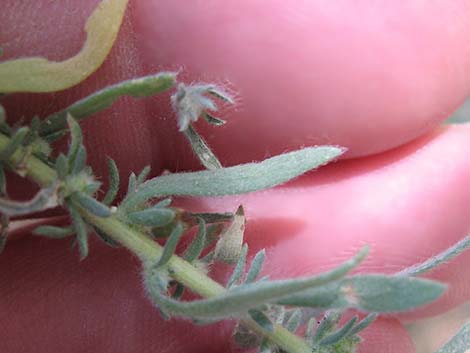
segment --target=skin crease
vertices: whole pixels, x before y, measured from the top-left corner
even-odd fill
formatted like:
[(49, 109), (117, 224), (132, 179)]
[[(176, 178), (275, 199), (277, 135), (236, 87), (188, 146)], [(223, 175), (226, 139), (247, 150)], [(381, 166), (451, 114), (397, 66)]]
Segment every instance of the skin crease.
[[(327, 142), (348, 146), (351, 157), (388, 150), (424, 134), (457, 107), (468, 92), (467, 18), (468, 1), (425, 4), (416, 0), (385, 5), (361, 0), (354, 9), (345, 3), (295, 1), (296, 9), (276, 0), (263, 7), (257, 2), (196, 2), (190, 10), (177, 1), (133, 1), (111, 57), (96, 74), (74, 89), (50, 95), (12, 95), (5, 100), (9, 120), (29, 119), (39, 106), (42, 117), (107, 84), (157, 70), (185, 67), (182, 78), (227, 81), (239, 92), (236, 110), (226, 109), (229, 125), (216, 129), (199, 126), (225, 164), (254, 160), (300, 146)], [(443, 250), (469, 232), (470, 224), (468, 217), (470, 165), (468, 155), (470, 128), (464, 126), (436, 130), (407, 145), (379, 155), (336, 163), (280, 188), (241, 197), (177, 201), (194, 210), (231, 210), (242, 202), (248, 211), (247, 239), (253, 254), (260, 246), (269, 248), (265, 271), (278, 278), (322, 271), (351, 255), (361, 244), (370, 243), (373, 252), (361, 270), (391, 273)], [(10, 243), (0, 258), (0, 286), (0, 324), (7, 339), (0, 341), (0, 352), (237, 352), (229, 339), (231, 323), (202, 328), (178, 321), (165, 324), (144, 297), (137, 261), (124, 250), (109, 249), (92, 239), (90, 256), (80, 264), (70, 253), (68, 242), (25, 237)], [(117, 159), (123, 177), (151, 162), (156, 174), (164, 168), (190, 168), (197, 166), (183, 139), (176, 135), (175, 119), (161, 105), (169, 106), (166, 97), (141, 100), (121, 100), (111, 109), (84, 123), (87, 146), (95, 149), (91, 162), (98, 175), (103, 175), (105, 154)], [(98, 1), (69, 1), (58, 4), (42, 0), (28, 6), (18, 26), (16, 1), (7, 0), (0, 15), (0, 43), (5, 43), (5, 59), (23, 55), (42, 54), (58, 60), (74, 54), (83, 40), (82, 25)], [(361, 353), (384, 352), (414, 352), (409, 339), (397, 318), (383, 318), (364, 333), (367, 343), (361, 347)], [(463, 271), (470, 262), (468, 254), (429, 275), (450, 284), (451, 290), (437, 303), (413, 315), (436, 314), (470, 297)], [(16, 185), (9, 185), (13, 192), (25, 195)], [(66, 20), (53, 18), (74, 18), (68, 25)], [(277, 36), (273, 38), (274, 22)]]

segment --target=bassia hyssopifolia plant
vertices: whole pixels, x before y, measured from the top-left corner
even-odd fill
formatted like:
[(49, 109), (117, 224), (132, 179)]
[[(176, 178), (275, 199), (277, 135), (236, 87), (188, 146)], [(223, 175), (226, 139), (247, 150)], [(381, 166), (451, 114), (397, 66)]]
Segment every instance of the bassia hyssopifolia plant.
[[(445, 285), (417, 276), (460, 254), (470, 246), (470, 241), (467, 237), (453, 247), (425, 262), (392, 275), (378, 274), (351, 274), (369, 253), (367, 246), (359, 250), (356, 255), (331, 270), (306, 277), (274, 279), (261, 275), (267, 253), (263, 248), (248, 261), (248, 246), (244, 239), (245, 213), (242, 205), (225, 213), (196, 213), (174, 206), (173, 198), (180, 196), (216, 196), (241, 194), (273, 187), (335, 160), (345, 151), (339, 146), (321, 146), (309, 147), (272, 157), (260, 162), (224, 167), (193, 124), (201, 118), (215, 127), (227, 123), (215, 115), (220, 104), (234, 104), (233, 97), (217, 85), (205, 83), (183, 83), (174, 72), (162, 72), (157, 74), (129, 80), (104, 88), (49, 116), (34, 118), (28, 126), (11, 125), (7, 122), (5, 110), (0, 106), (0, 175), (1, 249), (7, 244), (9, 219), (61, 206), (69, 215), (70, 224), (63, 226), (41, 225), (34, 230), (34, 234), (54, 239), (71, 238), (82, 260), (89, 254), (88, 237), (97, 236), (112, 247), (125, 247), (141, 260), (143, 281), (149, 298), (163, 318), (177, 317), (190, 320), (199, 325), (228, 319), (237, 321), (232, 338), (243, 348), (269, 352), (308, 353), (354, 353), (361, 341), (361, 334), (380, 314), (406, 311), (434, 301), (445, 291)], [(103, 197), (98, 197), (101, 184), (87, 161), (87, 150), (84, 144), (80, 122), (107, 108), (121, 96), (143, 97), (160, 94), (171, 91), (171, 102), (178, 127), (205, 169), (199, 172), (169, 173), (150, 178), (150, 167), (129, 176), (127, 191), (119, 193), (119, 167), (109, 158), (109, 186)], [(0, 63), (0, 91), (6, 94), (14, 92), (51, 92), (69, 87), (81, 81), (102, 63), (114, 41), (127, 1), (104, 1), (87, 22), (87, 41), (81, 52), (68, 61), (56, 63), (40, 58), (18, 59)], [(8, 197), (5, 170), (9, 170), (36, 183), (42, 189), (28, 201), (18, 201)], [(469, 331), (467, 326), (439, 352), (463, 352), (468, 342)], [(217, 262), (232, 266), (231, 276), (224, 284), (211, 278), (211, 269)], [(62, 153), (55, 151), (52, 143), (65, 138), (69, 139), (68, 150)], [(183, 251), (177, 252), (178, 245), (193, 229), (196, 235)], [(366, 315), (348, 317), (346, 321), (343, 312), (352, 308)], [(185, 291), (197, 296), (194, 300), (184, 299)]]

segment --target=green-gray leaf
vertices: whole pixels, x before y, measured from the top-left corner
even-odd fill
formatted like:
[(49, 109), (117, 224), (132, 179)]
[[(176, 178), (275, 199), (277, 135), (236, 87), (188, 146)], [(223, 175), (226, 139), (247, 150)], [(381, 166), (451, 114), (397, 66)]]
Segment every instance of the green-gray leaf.
[(198, 221), (199, 221), (198, 232), (195, 238), (187, 249), (184, 255), (184, 259), (190, 263), (196, 260), (200, 256), (202, 251), (203, 251), (206, 237), (206, 224), (203, 219), (199, 218)]
[(254, 282), (257, 278), (262, 268), (266, 255), (265, 249), (261, 249), (255, 256), (252, 261), (249, 269), (245, 279), (245, 283), (249, 283)]
[(332, 308), (356, 308), (370, 312), (397, 312), (409, 310), (431, 302), (438, 298), (444, 291), (446, 287), (438, 282), (418, 278), (389, 275), (374, 275), (359, 275), (346, 278), (318, 289), (314, 289), (300, 293), (279, 301), (279, 304), (297, 306), (319, 308), (325, 309)]
[(109, 180), (109, 188), (102, 202), (106, 205), (110, 206), (116, 197), (119, 189), (119, 172), (116, 164), (114, 160), (110, 158), (108, 158)]
[(81, 206), (89, 212), (96, 216), (105, 218), (111, 216), (111, 210), (107, 206), (88, 195), (82, 192), (77, 192), (70, 197)]
[(115, 100), (122, 96), (143, 97), (154, 95), (165, 91), (174, 86), (175, 82), (176, 74), (168, 72), (163, 72), (155, 75), (151, 75), (122, 82), (105, 88), (73, 104), (62, 111), (53, 114), (49, 116), (42, 122), (40, 130), (42, 136), (57, 132), (66, 128), (66, 116), (69, 112), (75, 119), (80, 120), (84, 119), (94, 114), (111, 106)]
[(175, 216), (175, 212), (172, 210), (167, 208), (153, 207), (140, 211), (132, 212), (128, 214), (128, 218), (131, 223), (136, 224), (155, 227), (162, 227), (168, 224), (173, 220)]
[(23, 128), (18, 129), (11, 139), (7, 146), (2, 150), (0, 152), (0, 160), (5, 161), (3, 160), (8, 160), (16, 151), (19, 147), (21, 147), (26, 137), (29, 132), (29, 128), (27, 127), (21, 127)]
[(265, 330), (269, 332), (273, 332), (274, 331), (274, 327), (272, 322), (271, 321), (262, 311), (253, 309), (248, 311), (249, 316), (260, 326)]
[(137, 192), (129, 197), (125, 202), (127, 208), (132, 209), (137, 205), (152, 198), (176, 195), (185, 196), (220, 196), (246, 193), (268, 188), (284, 183), (310, 170), (321, 166), (333, 160), (344, 153), (345, 149), (333, 146), (321, 146), (306, 148), (273, 157), (258, 163), (250, 163), (216, 170), (187, 173), (177, 173), (160, 176), (143, 183)]
[(24, 215), (41, 211), (51, 208), (56, 207), (58, 203), (56, 192), (57, 187), (54, 184), (53, 186), (46, 188), (40, 190), (31, 200), (27, 201), (15, 201), (8, 199), (4, 198), (0, 198), (0, 213), (10, 216), (17, 216)]
[(470, 348), (470, 323), (466, 323), (462, 328), (455, 336), (440, 349), (437, 353), (467, 353)]
[(270, 302), (277, 301), (308, 289), (324, 285), (330, 282), (335, 281), (341, 278), (360, 263), (367, 253), (367, 249), (365, 247), (352, 259), (332, 270), (312, 277), (284, 280), (258, 282), (236, 287), (218, 296), (212, 298), (187, 302), (176, 301), (160, 294), (152, 298), (158, 307), (171, 314), (198, 319), (218, 319), (235, 316), (246, 313), (249, 309), (253, 309)]
[(169, 261), (171, 257), (174, 253), (177, 245), (180, 239), (184, 232), (184, 228), (180, 221), (175, 226), (165, 244), (162, 255), (158, 261), (155, 266), (158, 267), (164, 266)]
[(62, 227), (50, 226), (46, 225), (44, 226), (40, 226), (36, 228), (33, 232), (34, 235), (37, 235), (46, 237), (54, 239), (62, 239), (67, 237), (73, 234), (75, 230), (71, 227)]
[(187, 128), (183, 131), (188, 140), (194, 152), (200, 161), (203, 166), (209, 170), (219, 169), (222, 168), (222, 165), (205, 141), (198, 133), (194, 127), (190, 123)]
[(439, 254), (434, 256), (422, 263), (405, 269), (396, 274), (398, 275), (411, 276), (416, 276), (424, 273), (429, 271), (438, 266), (451, 260), (470, 248), (470, 236), (467, 236), (453, 246)]

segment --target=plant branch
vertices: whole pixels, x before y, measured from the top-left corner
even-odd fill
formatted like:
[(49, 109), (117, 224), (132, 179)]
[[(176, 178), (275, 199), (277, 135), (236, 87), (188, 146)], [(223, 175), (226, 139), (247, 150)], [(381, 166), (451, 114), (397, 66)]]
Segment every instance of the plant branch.
[[(75, 204), (81, 215), (85, 220), (105, 233), (114, 240), (125, 247), (145, 263), (153, 261), (159, 258), (163, 252), (163, 248), (157, 243), (144, 234), (131, 228), (113, 216), (104, 218), (92, 214), (79, 205)], [(209, 298), (223, 294), (226, 290), (223, 286), (210, 278), (198, 269), (177, 255), (173, 255), (167, 264), (169, 272), (174, 279), (202, 297)], [(57, 174), (54, 170), (32, 154), (28, 154), (25, 148), (20, 148), (10, 157), (9, 162), (16, 166), (20, 166), (20, 175), (25, 176), (42, 187), (51, 186), (57, 179)], [(290, 332), (280, 325), (275, 325), (273, 332), (266, 331), (252, 319), (242, 319), (243, 323), (256, 333), (266, 338), (287, 352), (292, 353), (311, 353), (311, 349), (303, 339)], [(8, 144), (10, 140), (7, 136), (0, 134), (0, 150), (4, 149)]]

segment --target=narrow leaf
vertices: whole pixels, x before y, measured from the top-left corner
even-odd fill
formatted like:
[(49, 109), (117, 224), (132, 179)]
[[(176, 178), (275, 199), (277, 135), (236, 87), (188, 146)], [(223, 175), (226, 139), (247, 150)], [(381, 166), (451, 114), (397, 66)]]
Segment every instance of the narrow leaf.
[(212, 170), (222, 168), (222, 165), (205, 141), (198, 133), (190, 123), (187, 128), (183, 131), (188, 140), (194, 152), (199, 159), (203, 166), (209, 170)]
[(337, 312), (331, 312), (326, 314), (319, 324), (314, 336), (313, 339), (314, 342), (318, 342), (322, 340), (325, 336), (335, 328), (341, 318), (341, 314)]
[(40, 190), (31, 200), (27, 201), (15, 201), (3, 198), (0, 198), (0, 213), (10, 216), (17, 216), (24, 215), (41, 211), (58, 206), (58, 203), (56, 191), (57, 187), (54, 184), (53, 186), (46, 188)]
[(96, 216), (105, 218), (111, 216), (111, 210), (107, 206), (88, 195), (82, 192), (77, 192), (71, 196), (73, 200), (77, 202), (80, 206), (84, 208), (89, 212)]
[(65, 119), (68, 112), (78, 120), (82, 120), (93, 115), (98, 112), (108, 108), (120, 97), (125, 96), (130, 96), (138, 98), (159, 94), (169, 89), (175, 85), (176, 73), (166, 72), (156, 74), (129, 80), (107, 87), (84, 98), (68, 107), (62, 111), (55, 113), (47, 117), (42, 124), (40, 130), (42, 135), (48, 135), (55, 132), (63, 130), (66, 126)]
[(252, 309), (248, 311), (249, 316), (260, 326), (265, 330), (269, 332), (274, 332), (274, 328), (273, 324), (269, 318), (261, 311)]
[(257, 253), (253, 259), (249, 270), (246, 276), (245, 283), (249, 283), (254, 282), (257, 278), (262, 268), (266, 255), (265, 249), (263, 249)]
[(227, 283), (227, 288), (231, 288), (232, 287), (239, 282), (242, 276), (245, 269), (246, 264), (246, 260), (248, 249), (248, 245), (244, 244), (236, 265), (234, 269), (232, 274)]
[(114, 160), (110, 158), (108, 158), (109, 180), (109, 188), (102, 202), (106, 205), (110, 206), (115, 199), (117, 195), (119, 188), (119, 172), (116, 164)]
[(203, 114), (204, 119), (210, 124), (216, 126), (221, 126), (227, 123), (226, 122), (226, 121), (216, 117), (206, 112), (207, 113)]
[(197, 259), (201, 254), (204, 248), (204, 246), (206, 235), (206, 225), (203, 219), (199, 219), (199, 223), (198, 232), (195, 238), (187, 249), (184, 255), (184, 259), (189, 262), (191, 263)]
[(5, 161), (9, 159), (16, 151), (19, 147), (21, 147), (29, 131), (29, 127), (23, 127), (19, 129), (18, 129), (14, 135), (11, 138), (8, 144), (4, 149), (0, 151), (0, 160)]
[[(5, 123), (6, 121), (6, 115), (4, 107), (1, 104), (0, 107), (0, 125)], [(1, 98), (1, 93), (0, 96)]]
[(437, 255), (427, 260), (422, 263), (405, 269), (397, 273), (397, 275), (412, 276), (417, 276), (429, 271), (438, 266), (451, 260), (470, 248), (470, 236), (467, 236), (456, 244), (448, 249)]
[(2, 253), (5, 247), (7, 241), (8, 235), (9, 225), (9, 221), (10, 221), (8, 216), (4, 214), (0, 216), (0, 254)]
[(141, 172), (137, 177), (137, 186), (144, 182), (147, 178), (151, 170), (151, 168), (150, 166), (146, 166)]
[(57, 158), (55, 162), (55, 169), (57, 173), (59, 180), (65, 180), (68, 174), (68, 161), (67, 157), (63, 154), (61, 153)]
[(180, 221), (175, 226), (165, 245), (163, 252), (160, 258), (155, 266), (158, 267), (164, 266), (170, 259), (173, 254), (174, 254), (176, 247), (179, 242), (180, 239), (184, 232), (184, 228)]
[(104, 232), (102, 231), (98, 228), (94, 227), (93, 229), (95, 233), (98, 237), (100, 239), (106, 244), (114, 248), (119, 247), (119, 243), (118, 243)]
[(304, 307), (323, 308), (323, 309), (332, 308), (344, 309), (345, 308), (355, 308), (370, 312), (397, 312), (410, 310), (431, 302), (438, 298), (445, 291), (445, 286), (437, 282), (424, 279), (409, 277), (389, 275), (374, 275), (359, 275), (346, 278), (323, 287), (324, 288), (317, 288), (293, 295), (288, 298), (282, 299), (278, 303), (282, 305), (288, 305)]
[(62, 227), (50, 226), (46, 225), (44, 226), (40, 226), (36, 228), (33, 232), (34, 235), (37, 235), (46, 237), (54, 239), (62, 239), (68, 237), (73, 234), (74, 234), (74, 229), (70, 227)]
[(320, 346), (327, 346), (331, 345), (336, 344), (344, 338), (351, 335), (349, 335), (355, 324), (357, 320), (357, 317), (353, 317), (352, 319), (348, 321), (345, 325), (333, 333), (328, 335), (319, 341), (318, 344)]
[(348, 336), (352, 336), (356, 334), (357, 334), (365, 329), (371, 324), (375, 321), (379, 314), (375, 313), (370, 313), (355, 326), (350, 331)]
[(315, 332), (317, 325), (317, 321), (315, 317), (313, 317), (308, 321), (306, 330), (304, 336), (304, 337), (309, 344), (313, 344), (313, 340), (315, 333)]
[(179, 173), (164, 175), (151, 179), (141, 185), (137, 193), (129, 197), (126, 201), (126, 206), (130, 209), (143, 202), (152, 198), (168, 196), (216, 196), (241, 194), (268, 188), (284, 183), (310, 170), (326, 164), (341, 155), (346, 150), (332, 145), (307, 148), (273, 157), (258, 163), (250, 163), (227, 168), (188, 173)]
[(160, 201), (153, 206), (153, 208), (165, 208), (169, 206), (171, 204), (172, 200), (171, 198), (167, 198)]
[(137, 188), (137, 178), (135, 174), (136, 173), (131, 173), (129, 177), (128, 182), (127, 195), (129, 195), (135, 192)]
[(75, 119), (71, 115), (67, 115), (67, 121), (70, 131), (71, 136), (69, 150), (67, 155), (69, 164), (69, 171), (72, 171), (79, 148), (82, 144), (83, 140), (81, 128)]
[(196, 219), (199, 218), (203, 219), (206, 223), (217, 223), (228, 222), (233, 221), (234, 217), (234, 213), (189, 213), (189, 216), (196, 218)]
[(88, 237), (87, 230), (85, 222), (78, 212), (73, 206), (69, 205), (68, 209), (73, 223), (74, 229), (76, 233), (76, 240), (78, 244), (79, 248), (80, 256), (80, 261), (86, 258), (88, 254)]
[(158, 227), (162, 227), (172, 222), (175, 217), (175, 213), (173, 210), (166, 208), (151, 208), (140, 211), (132, 212), (128, 214), (128, 218), (131, 223), (136, 224), (147, 226)]
[(285, 328), (289, 331), (295, 333), (299, 326), (300, 326), (302, 317), (302, 313), (300, 309), (295, 309), (297, 310), (293, 310), (285, 326)]
[(185, 288), (181, 283), (177, 283), (176, 286), (175, 290), (172, 295), (172, 298), (176, 300), (180, 300), (183, 295), (185, 290)]
[(85, 168), (87, 156), (85, 147), (81, 144), (78, 148), (77, 153), (74, 160), (72, 165), (71, 166), (71, 173), (73, 174), (77, 174), (83, 170)]
[(470, 348), (470, 323), (468, 323), (463, 326), (461, 330), (442, 347), (437, 353), (467, 353)]
[(6, 179), (5, 172), (4, 168), (3, 163), (0, 163), (0, 195), (5, 195), (7, 194), (6, 185)]
[(197, 319), (219, 319), (233, 316), (237, 317), (241, 314), (245, 313), (250, 309), (254, 309), (267, 303), (273, 302), (317, 286), (322, 286), (330, 282), (340, 279), (359, 263), (363, 259), (367, 252), (366, 250), (362, 250), (357, 256), (341, 265), (337, 268), (327, 272), (311, 277), (286, 280), (268, 281), (258, 282), (236, 287), (218, 296), (206, 299), (187, 302), (182, 302), (173, 300), (163, 295), (159, 295), (153, 298), (157, 305), (165, 311), (172, 314)]

